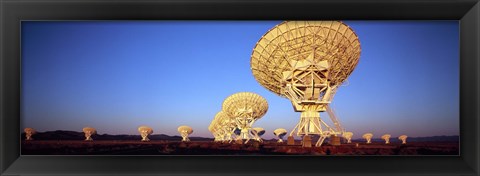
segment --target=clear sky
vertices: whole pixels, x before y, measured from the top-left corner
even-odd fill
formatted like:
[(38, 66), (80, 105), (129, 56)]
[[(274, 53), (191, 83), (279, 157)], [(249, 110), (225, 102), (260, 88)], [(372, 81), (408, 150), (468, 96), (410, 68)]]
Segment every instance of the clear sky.
[[(265, 139), (273, 138), (273, 130), (281, 127), (290, 131), (300, 119), (300, 113), (295, 112), (289, 100), (278, 96), (264, 88), (254, 79), (250, 69), (250, 56), (255, 45), (262, 35), (281, 21), (81, 21), (72, 22), (52, 21), (22, 21), (22, 93), (21, 116), (22, 128), (31, 127), (40, 131), (63, 130), (79, 131), (86, 126), (96, 127), (99, 134), (137, 134), (136, 128), (141, 125), (151, 126), (156, 134), (178, 135), (176, 128), (181, 125), (188, 125), (194, 128), (193, 136), (212, 137), (207, 128), (216, 113), (220, 111), (223, 100), (231, 94), (244, 91), (254, 92), (266, 98), (269, 104), (269, 111), (252, 126), (266, 128)], [(359, 138), (363, 133), (372, 132), (375, 138), (387, 133), (397, 136), (404, 134), (412, 137), (459, 134), (459, 21), (345, 21), (359, 36), (362, 48), (359, 64), (349, 78), (349, 83), (338, 90), (332, 105), (343, 127), (354, 133), (354, 138)], [(322, 118), (331, 124), (326, 113), (321, 113)]]

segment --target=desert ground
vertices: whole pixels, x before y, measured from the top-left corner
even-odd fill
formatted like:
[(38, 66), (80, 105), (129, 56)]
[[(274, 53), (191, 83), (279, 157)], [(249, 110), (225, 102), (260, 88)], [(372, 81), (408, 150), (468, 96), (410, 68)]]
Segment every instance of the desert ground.
[(208, 141), (197, 141), (185, 142), (161, 140), (144, 142), (131, 140), (126, 141), (112, 140), (96, 140), (92, 141), (74, 140), (34, 140), (30, 141), (22, 141), (21, 155), (459, 155), (459, 146), (458, 142), (410, 142), (406, 144), (395, 143), (387, 144), (380, 142), (374, 142), (370, 144), (354, 141), (350, 144), (343, 143), (338, 146), (333, 146), (329, 144), (324, 144), (320, 147), (304, 148), (300, 146), (300, 141), (296, 141), (296, 145), (289, 146), (284, 143), (278, 143), (274, 141), (265, 141), (261, 143), (254, 141), (244, 144), (225, 143)]

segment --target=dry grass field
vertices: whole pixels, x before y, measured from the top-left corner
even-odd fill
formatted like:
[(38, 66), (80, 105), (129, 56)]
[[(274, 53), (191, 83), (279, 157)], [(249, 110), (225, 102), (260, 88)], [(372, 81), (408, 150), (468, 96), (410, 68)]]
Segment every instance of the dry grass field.
[(368, 144), (358, 142), (358, 148), (355, 141), (351, 144), (343, 144), (339, 146), (333, 146), (326, 143), (321, 147), (304, 148), (300, 146), (300, 142), (296, 141), (298, 145), (288, 146), (284, 143), (277, 143), (273, 141), (267, 141), (260, 143), (253, 141), (243, 145), (230, 143), (218, 143), (207, 141), (194, 141), (186, 143), (180, 142), (174, 142), (163, 140), (154, 140), (147, 142), (143, 142), (130, 140), (126, 141), (122, 140), (99, 140), (93, 141), (71, 140), (35, 140), (31, 141), (22, 141), (21, 149), (22, 155), (459, 155), (459, 146), (458, 142), (410, 142), (403, 145), (398, 143), (386, 144), (375, 142)]

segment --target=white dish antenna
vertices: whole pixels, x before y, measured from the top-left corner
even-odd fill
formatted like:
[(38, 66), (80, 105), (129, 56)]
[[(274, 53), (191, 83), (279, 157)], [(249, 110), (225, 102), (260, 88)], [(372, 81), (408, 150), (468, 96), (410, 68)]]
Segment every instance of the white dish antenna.
[(278, 141), (276, 142), (280, 143), (283, 143), (283, 138), (287, 133), (287, 131), (283, 128), (279, 128), (273, 131), (274, 135), (278, 137)]
[(182, 126), (178, 127), (177, 131), (178, 129), (178, 131), (182, 137), (182, 142), (187, 142), (191, 140), (188, 137), (188, 136), (193, 133), (193, 129), (191, 127), (187, 126)]
[(406, 144), (406, 141), (408, 137), (407, 135), (402, 135), (397, 138), (402, 141), (402, 144)]
[(150, 138), (149, 140), (148, 135), (152, 134), (153, 132), (152, 128), (151, 128), (147, 126), (140, 126), (139, 128), (138, 126), (138, 131), (140, 134), (142, 138), (141, 142), (142, 140), (143, 142), (147, 141), (150, 141)]
[(370, 144), (371, 142), (371, 138), (372, 140), (373, 134), (371, 133), (367, 133), (363, 135), (362, 138), (365, 139), (367, 144)]
[(26, 137), (25, 141), (26, 140), (33, 140), (32, 135), (34, 135), (36, 132), (36, 130), (32, 128), (25, 128), (24, 130)]
[(85, 141), (92, 141), (93, 139), (92, 140), (91, 136), (97, 133), (96, 129), (91, 127), (86, 127), (81, 130), (84, 132), (85, 136)]

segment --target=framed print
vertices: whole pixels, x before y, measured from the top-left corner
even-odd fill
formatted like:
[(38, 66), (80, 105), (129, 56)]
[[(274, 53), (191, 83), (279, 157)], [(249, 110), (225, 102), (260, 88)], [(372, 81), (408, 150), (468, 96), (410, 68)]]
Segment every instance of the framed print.
[(480, 31), (478, 23), (480, 15), (478, 1), (393, 1), (389, 2), (255, 1), (176, 1), (2, 1), (1, 154), (1, 175), (70, 175), (167, 174), (198, 175), (211, 174), (266, 175), (327, 174), (350, 175), (416, 175), (479, 175), (478, 131), (478, 80)]

